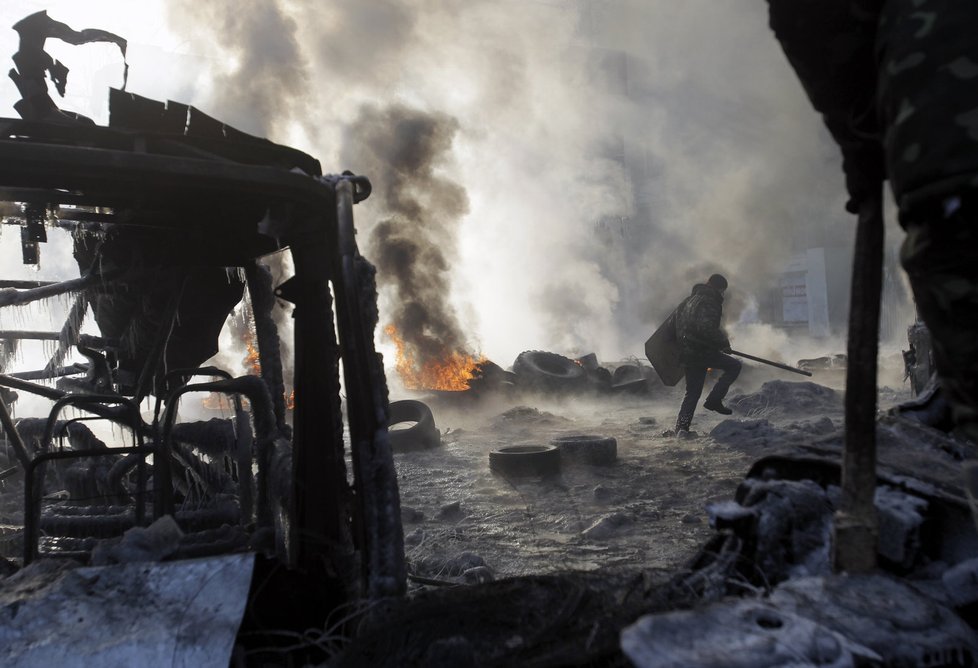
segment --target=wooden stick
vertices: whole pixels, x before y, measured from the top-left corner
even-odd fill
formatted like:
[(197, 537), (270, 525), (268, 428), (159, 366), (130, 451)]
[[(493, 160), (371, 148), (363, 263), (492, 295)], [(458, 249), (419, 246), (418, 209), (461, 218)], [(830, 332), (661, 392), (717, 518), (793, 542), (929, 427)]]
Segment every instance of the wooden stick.
[(836, 572), (865, 573), (875, 569), (879, 529), (879, 522), (875, 504), (876, 478), (876, 441), (877, 365), (884, 231), (882, 204), (882, 183), (876, 192), (861, 203), (857, 226), (853, 265), (847, 350), (848, 356), (845, 402), (845, 434), (842, 467), (842, 498), (834, 521), (833, 567)]

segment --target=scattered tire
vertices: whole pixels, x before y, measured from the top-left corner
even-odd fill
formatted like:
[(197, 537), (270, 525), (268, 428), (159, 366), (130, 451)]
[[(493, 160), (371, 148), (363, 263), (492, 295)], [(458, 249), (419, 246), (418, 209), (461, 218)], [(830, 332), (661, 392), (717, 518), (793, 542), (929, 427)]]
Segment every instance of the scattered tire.
[[(389, 414), (389, 438), (392, 449), (396, 452), (403, 452), (416, 451), (436, 447), (441, 444), (441, 436), (436, 426), (430, 408), (424, 403), (414, 400), (403, 400), (390, 403)], [(415, 423), (403, 428), (394, 428), (405, 423)]]
[(615, 438), (592, 435), (570, 435), (551, 439), (551, 444), (560, 449), (562, 460), (567, 461), (574, 461), (603, 466), (613, 465), (617, 458), (617, 443)]
[(513, 370), (520, 385), (543, 391), (560, 392), (576, 390), (585, 387), (587, 383), (587, 374), (584, 368), (570, 359), (555, 353), (540, 351), (524, 351), (516, 359), (513, 366)]
[(626, 364), (616, 367), (612, 375), (612, 385), (619, 385), (635, 381), (644, 379), (645, 377), (641, 369), (638, 365), (630, 364)]
[(514, 445), (504, 447), (491, 451), (489, 456), (490, 468), (493, 472), (506, 476), (543, 476), (556, 475), (560, 469), (560, 451), (557, 447), (550, 445)]
[(633, 393), (642, 394), (648, 392), (651, 387), (651, 377), (654, 376), (654, 370), (649, 367), (645, 367), (641, 365), (629, 364), (624, 364), (616, 368), (612, 376), (611, 389), (615, 392)]
[(469, 380), (469, 388), (475, 393), (501, 390), (505, 391), (513, 386), (517, 380), (516, 374), (512, 372), (504, 370), (498, 365), (490, 361), (486, 361), (479, 364), (473, 378)]

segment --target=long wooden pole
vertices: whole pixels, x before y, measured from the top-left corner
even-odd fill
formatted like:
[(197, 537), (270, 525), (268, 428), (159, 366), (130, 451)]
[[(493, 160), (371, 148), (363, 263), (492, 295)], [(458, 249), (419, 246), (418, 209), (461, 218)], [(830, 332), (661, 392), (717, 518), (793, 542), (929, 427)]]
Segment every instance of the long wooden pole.
[(878, 514), (875, 507), (876, 471), (877, 366), (884, 229), (882, 206), (882, 183), (876, 192), (861, 204), (857, 225), (852, 277), (847, 351), (848, 355), (845, 404), (845, 436), (842, 469), (842, 498), (834, 521), (833, 566), (836, 572), (865, 573), (875, 569), (879, 530)]

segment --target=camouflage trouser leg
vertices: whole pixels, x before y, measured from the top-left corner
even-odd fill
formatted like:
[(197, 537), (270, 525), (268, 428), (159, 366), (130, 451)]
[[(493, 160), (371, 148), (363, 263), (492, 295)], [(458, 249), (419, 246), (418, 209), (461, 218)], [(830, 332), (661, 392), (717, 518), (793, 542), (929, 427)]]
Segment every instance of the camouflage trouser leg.
[(952, 416), (958, 431), (978, 446), (978, 215), (961, 210), (946, 218), (923, 222), (914, 221), (907, 224), (907, 234), (901, 250), (901, 260), (910, 280), (920, 315), (931, 332), (936, 363), (942, 386), (952, 407)]

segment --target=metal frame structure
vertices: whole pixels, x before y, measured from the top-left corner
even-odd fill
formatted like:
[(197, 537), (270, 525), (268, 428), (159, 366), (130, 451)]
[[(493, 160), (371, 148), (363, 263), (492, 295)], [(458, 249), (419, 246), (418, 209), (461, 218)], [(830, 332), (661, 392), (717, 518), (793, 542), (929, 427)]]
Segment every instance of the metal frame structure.
[[(259, 257), (285, 248), (291, 252), (296, 274), (275, 291), (278, 297), (295, 303), (294, 409), (291, 434), (281, 433), (273, 456), (290, 463), (287, 471), (272, 466), (269, 489), (287, 490), (288, 499), (279, 499), (289, 564), (310, 573), (347, 573), (349, 554), (359, 555), (361, 596), (380, 597), (404, 593), (406, 576), (396, 476), (387, 436), (387, 391), (382, 366), (373, 344), (377, 299), (372, 266), (360, 256), (355, 240), (353, 205), (370, 195), (369, 180), (350, 174), (319, 176), (317, 162), (295, 150), (245, 135), (183, 105), (159, 103), (113, 91), (113, 100), (128, 95), (124, 127), (80, 126), (0, 119), (0, 199), (49, 212), (57, 224), (77, 230), (102, 229), (112, 226), (152, 227), (184, 238), (190, 263), (244, 268), (249, 289), (255, 292), (255, 264)], [(277, 343), (258, 330), (257, 345), (263, 369), (279, 366)], [(0, 386), (34, 391), (54, 399), (62, 395), (55, 389), (0, 375)], [(98, 288), (117, 279), (113, 274), (71, 280), (69, 290)], [(58, 285), (23, 285), (7, 281), (7, 295), (0, 304), (17, 302), (14, 286), (57, 295)], [(344, 418), (350, 430), (354, 485), (350, 490), (344, 459)], [(163, 377), (157, 357), (147, 362), (149, 376)], [(341, 360), (347, 401), (342, 407), (338, 385)], [(143, 377), (133, 397), (138, 402), (149, 392)], [(156, 425), (141, 425), (140, 430), (157, 438)], [(302, 164), (305, 172), (288, 167), (290, 157)], [(51, 365), (50, 374), (73, 371)]]

